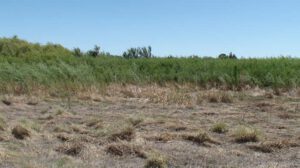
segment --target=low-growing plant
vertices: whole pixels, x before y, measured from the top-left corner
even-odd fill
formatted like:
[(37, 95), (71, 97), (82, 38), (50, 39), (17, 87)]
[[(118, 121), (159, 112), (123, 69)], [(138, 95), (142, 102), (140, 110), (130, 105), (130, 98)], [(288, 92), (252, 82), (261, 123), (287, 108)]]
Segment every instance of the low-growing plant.
[(241, 143), (254, 142), (258, 142), (259, 140), (259, 134), (260, 134), (257, 129), (253, 128), (254, 127), (244, 126), (239, 126), (234, 132), (233, 136), (235, 141), (236, 142)]
[(168, 166), (167, 159), (163, 156), (160, 154), (156, 154), (158, 153), (154, 154), (153, 154), (148, 158), (144, 167), (147, 168), (167, 168)]
[(0, 131), (4, 131), (6, 128), (6, 123), (3, 117), (0, 116)]
[(222, 134), (222, 133), (226, 133), (228, 131), (228, 127), (227, 124), (226, 124), (222, 122), (218, 122), (220, 123), (216, 123), (216, 124), (212, 126), (211, 131)]
[(120, 128), (120, 130), (116, 130), (116, 132), (111, 134), (108, 139), (111, 141), (123, 140), (128, 141), (132, 141), (130, 140), (134, 139), (135, 135), (135, 130), (134, 128), (130, 126), (127, 126), (123, 128)]
[(212, 138), (208, 133), (201, 131), (197, 134), (184, 134), (183, 133), (182, 138), (186, 140), (191, 141), (200, 145), (204, 145), (205, 142), (209, 143), (216, 144), (220, 144), (220, 143)]
[(138, 157), (145, 158), (146, 158), (146, 154), (143, 150), (141, 146), (139, 146), (127, 143), (128, 142), (121, 142), (117, 143), (113, 143), (108, 145), (105, 150), (106, 150), (107, 153), (117, 156), (127, 156), (134, 155)]
[(22, 140), (26, 138), (31, 136), (31, 134), (29, 130), (22, 126), (19, 125), (15, 126), (12, 130), (12, 135), (16, 138)]

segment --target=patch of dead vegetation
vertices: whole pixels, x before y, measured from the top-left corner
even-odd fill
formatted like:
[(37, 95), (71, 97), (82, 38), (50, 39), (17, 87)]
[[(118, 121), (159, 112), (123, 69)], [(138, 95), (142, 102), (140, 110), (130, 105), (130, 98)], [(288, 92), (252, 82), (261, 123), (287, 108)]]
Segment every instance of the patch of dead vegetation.
[(130, 126), (128, 126), (124, 128), (121, 128), (121, 130), (117, 130), (117, 132), (111, 134), (108, 138), (110, 141), (116, 141), (121, 140), (130, 141), (134, 139), (135, 137), (135, 131), (134, 127)]
[(6, 130), (6, 126), (7, 126), (5, 121), (3, 117), (0, 116), (0, 131), (5, 131)]
[(168, 162), (167, 158), (162, 155), (158, 153), (153, 154), (155, 153), (153, 153), (146, 161), (145, 166), (143, 167), (148, 168), (167, 168), (168, 166)]
[(10, 106), (12, 103), (13, 102), (7, 99), (3, 99), (2, 101), (5, 105)]
[(59, 134), (55, 137), (58, 137), (56, 138), (62, 141), (63, 142), (69, 141), (73, 138), (68, 134), (63, 133)]
[(182, 123), (172, 123), (167, 125), (166, 124), (166, 128), (171, 130), (172, 131), (180, 132), (181, 131), (185, 131), (189, 128)]
[(39, 101), (37, 98), (29, 98), (29, 99), (26, 104), (31, 106), (35, 106), (38, 105)]
[(26, 138), (31, 136), (30, 131), (27, 129), (19, 125), (15, 126), (12, 130), (12, 135), (16, 138), (21, 140), (26, 139)]
[(205, 95), (202, 96), (205, 97), (209, 103), (232, 103), (234, 102), (234, 98), (230, 93), (218, 91), (212, 91)]
[(60, 124), (58, 125), (53, 128), (53, 132), (60, 133), (71, 133), (72, 132), (69, 127), (65, 124)]
[(84, 144), (79, 142), (67, 142), (63, 144), (56, 148), (55, 151), (71, 156), (76, 157), (74, 156), (79, 156), (84, 149)]
[(219, 145), (221, 143), (211, 137), (208, 133), (200, 131), (199, 133), (195, 134), (183, 134), (181, 135), (184, 140), (190, 141), (195, 143), (199, 145), (208, 145), (207, 143), (215, 144)]
[(287, 112), (285, 112), (280, 114), (277, 116), (281, 119), (286, 120), (296, 118), (298, 117)]
[(140, 117), (132, 117), (128, 119), (129, 123), (130, 123), (135, 127), (139, 125), (143, 122), (144, 122), (144, 118)]
[(167, 142), (178, 139), (181, 137), (177, 134), (174, 134), (166, 132), (165, 133), (157, 134), (159, 135), (154, 135), (146, 137), (144, 138), (147, 140), (154, 141), (163, 142)]
[(270, 103), (264, 102), (259, 102), (261, 103), (257, 103), (256, 106), (257, 108), (258, 106), (259, 110), (263, 111), (261, 112), (266, 112), (271, 111), (271, 110), (274, 105)]
[(92, 127), (96, 129), (104, 128), (103, 127), (103, 122), (102, 124), (103, 121), (99, 118), (91, 118), (85, 122), (85, 125), (88, 127)]
[(118, 143), (113, 143), (106, 146), (105, 151), (110, 154), (117, 156), (136, 156), (142, 158), (146, 158), (146, 154), (141, 146), (139, 146), (125, 142), (120, 142)]
[(249, 148), (259, 152), (268, 153), (275, 152), (279, 150), (284, 148), (295, 147), (299, 147), (300, 145), (296, 141), (290, 140), (281, 140), (279, 141), (269, 141), (263, 142), (259, 144), (255, 145), (249, 145)]

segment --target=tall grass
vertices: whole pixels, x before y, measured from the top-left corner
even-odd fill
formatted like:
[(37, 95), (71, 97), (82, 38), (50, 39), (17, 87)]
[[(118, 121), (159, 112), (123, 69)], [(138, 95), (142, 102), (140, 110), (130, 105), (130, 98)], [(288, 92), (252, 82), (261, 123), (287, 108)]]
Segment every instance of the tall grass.
[[(76, 92), (80, 88), (100, 87), (112, 83), (121, 83), (140, 84), (157, 83), (161, 84), (169, 82), (175, 82), (180, 84), (191, 83), (200, 86), (204, 86), (221, 87), (225, 86), (229, 88), (242, 87), (246, 85), (264, 87), (285, 88), (298, 87), (300, 84), (300, 59), (286, 58), (258, 59), (241, 59), (237, 60), (227, 59), (181, 58), (154, 58), (148, 59), (144, 58), (138, 59), (125, 59), (121, 57), (116, 57), (100, 56), (95, 58), (91, 57), (75, 57), (71, 52), (58, 45), (46, 45), (32, 44), (25, 41), (18, 42), (18, 39), (0, 39), (0, 92), (5, 93), (12, 92), (21, 93), (28, 93), (38, 89), (54, 90), (58, 91), (63, 90), (68, 90)], [(14, 51), (21, 47), (15, 43), (19, 43), (29, 49), (27, 54)], [(18, 55), (13, 53), (19, 53)]]
[(33, 89), (41, 87), (48, 88), (69, 88), (73, 89), (80, 88), (85, 88), (93, 86), (99, 86), (103, 84), (118, 83), (144, 84), (151, 83), (159, 83), (174, 82), (182, 84), (185, 83), (192, 83), (196, 85), (203, 86), (211, 85), (217, 87), (224, 86), (233, 87), (237, 85), (242, 86), (248, 85), (252, 86), (269, 87), (296, 87), (300, 85), (300, 60), (283, 58), (279, 59), (244, 59), (240, 60), (196, 59), (187, 59), (183, 58), (177, 59), (158, 58), (148, 59), (135, 59), (127, 60), (122, 58), (108, 57), (95, 58), (55, 57), (51, 58), (47, 57), (31, 58), (0, 57), (0, 92), (8, 92), (13, 87), (24, 93), (29, 92)]

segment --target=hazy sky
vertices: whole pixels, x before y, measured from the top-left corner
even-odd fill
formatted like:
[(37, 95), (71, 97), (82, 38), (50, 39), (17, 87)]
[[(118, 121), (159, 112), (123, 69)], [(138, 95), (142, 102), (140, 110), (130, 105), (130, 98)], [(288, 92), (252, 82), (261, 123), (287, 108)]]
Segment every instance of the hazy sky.
[(151, 45), (155, 55), (190, 55), (194, 54), (215, 56), (223, 52), (227, 53), (231, 51), (240, 56), (275, 56), (282, 55), (300, 56), (300, 0), (0, 0), (0, 36), (9, 37), (15, 35), (30, 41), (43, 43), (50, 42), (59, 43), (69, 48), (79, 47), (85, 50), (93, 48), (94, 44), (98, 44), (106, 51), (116, 54), (120, 54), (129, 47), (145, 46)]

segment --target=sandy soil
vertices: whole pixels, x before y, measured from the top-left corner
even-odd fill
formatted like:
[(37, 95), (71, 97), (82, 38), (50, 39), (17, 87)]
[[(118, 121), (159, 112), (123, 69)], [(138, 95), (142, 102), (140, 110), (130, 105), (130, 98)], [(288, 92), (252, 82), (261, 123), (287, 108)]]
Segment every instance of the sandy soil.
[[(300, 97), (296, 90), (275, 95), (271, 92), (258, 89), (237, 92), (214, 90), (198, 90), (128, 87), (103, 94), (83, 95), (67, 99), (44, 96), (46, 97), (14, 96), (2, 95), (2, 101), (0, 105), (0, 167), (52, 167), (141, 167), (154, 165), (153, 161), (162, 167), (245, 167), (249, 168), (258, 167), (274, 167), (282, 168), (299, 167), (300, 163)], [(28, 136), (24, 135), (24, 139), (16, 138), (12, 131), (16, 126), (20, 126), (29, 132)], [(242, 142), (237, 140), (242, 133), (243, 128), (254, 135), (254, 139), (246, 139)], [(217, 124), (222, 125), (218, 134)]]

